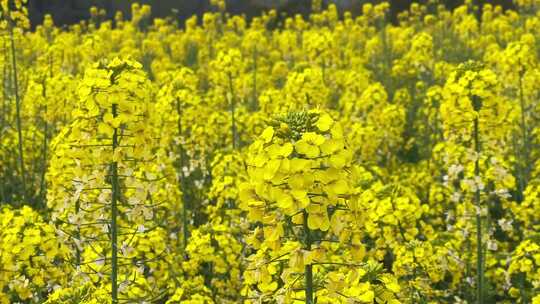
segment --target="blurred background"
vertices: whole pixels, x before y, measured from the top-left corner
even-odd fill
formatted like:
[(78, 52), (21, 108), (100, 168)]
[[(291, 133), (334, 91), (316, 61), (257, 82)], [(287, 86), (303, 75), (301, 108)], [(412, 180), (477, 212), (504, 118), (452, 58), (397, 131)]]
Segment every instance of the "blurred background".
[[(29, 0), (29, 12), (32, 25), (40, 24), (45, 14), (51, 14), (56, 25), (68, 25), (89, 18), (89, 7), (96, 6), (106, 10), (111, 19), (116, 11), (121, 11), (129, 18), (131, 3), (151, 4), (153, 17), (160, 17), (176, 15), (180, 22), (195, 14), (199, 16), (210, 9), (210, 0), (88, 0)], [(309, 14), (312, 0), (227, 0), (227, 10), (232, 14), (243, 14), (249, 17), (260, 14), (262, 10), (275, 9), (280, 13), (291, 15), (299, 13), (305, 15)], [(376, 3), (382, 1), (356, 0), (323, 0), (324, 6), (333, 3), (342, 11), (359, 12), (362, 5), (368, 2)], [(412, 2), (425, 2), (427, 1), (397, 0), (391, 2), (390, 18), (394, 19), (397, 13), (408, 8)], [(482, 2), (502, 5), (505, 9), (513, 7), (511, 0), (476, 0)], [(450, 0), (440, 0), (450, 8), (460, 5), (464, 1)]]

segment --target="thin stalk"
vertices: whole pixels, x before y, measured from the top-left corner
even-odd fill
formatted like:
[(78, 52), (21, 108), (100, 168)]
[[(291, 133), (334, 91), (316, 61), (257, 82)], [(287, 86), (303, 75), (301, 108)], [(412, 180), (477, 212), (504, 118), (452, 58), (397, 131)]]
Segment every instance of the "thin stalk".
[[(312, 264), (307, 264), (309, 265), (305, 265), (305, 304), (314, 304), (314, 300), (313, 293), (314, 295), (313, 284), (313, 273)], [(303, 214), (303, 226), (305, 235), (304, 244), (306, 250), (310, 251), (312, 242), (310, 230), (308, 226), (308, 222), (307, 218), (308, 214), (304, 209)]]
[(528, 181), (528, 176), (530, 171), (529, 150), (529, 142), (528, 131), (526, 121), (526, 108), (524, 96), (523, 91), (523, 72), (520, 72), (519, 79), (519, 96), (521, 115), (521, 120), (522, 142), (523, 142), (522, 151), (523, 162), (521, 175), (520, 180), (521, 178), (522, 188), (522, 192)]
[(253, 76), (252, 83), (253, 81), (252, 101), (252, 110), (256, 111), (258, 107), (257, 96), (257, 61), (258, 55), (257, 48), (258, 47), (254, 46), (253, 53)]
[(326, 83), (326, 64), (324, 59), (323, 57), (321, 65), (322, 81), (324, 86), (328, 85)]
[[(75, 259), (76, 257), (76, 265), (77, 267), (80, 266), (81, 262), (81, 252), (77, 243), (75, 248), (76, 254)], [(77, 200), (75, 206), (75, 214), (78, 215), (80, 211), (80, 202), (81, 201)], [(80, 243), (80, 228), (78, 225), (75, 234), (76, 238)]]
[[(387, 30), (387, 25), (386, 14), (380, 21), (381, 30), (380, 32), (383, 51), (382, 50), (383, 56), (384, 71), (383, 75), (389, 75), (392, 68), (391, 48), (390, 48)], [(386, 90), (391, 94), (389, 97), (391, 100), (393, 97), (393, 92), (392, 88), (393, 88), (393, 77), (383, 77), (384, 80), (386, 80), (385, 87), (389, 89)]]
[[(8, 91), (7, 84), (7, 64), (5, 64), (2, 70), (3, 75), (2, 80), (3, 93), (2, 94), (2, 110), (0, 116), (0, 142), (2, 142), (4, 127), (6, 121), (8, 116), (7, 114), (8, 106), (7, 89)], [(0, 173), (0, 202), (8, 202), (4, 186), (5, 184), (5, 179), (3, 169)], [(5, 55), (4, 58), (7, 62), (7, 55)], [(5, 40), (4, 43), (5, 45)]]
[[(524, 69), (519, 74), (519, 96), (521, 115), (521, 123), (520, 127), (522, 132), (521, 134), (522, 138), (522, 147), (519, 147), (515, 150), (520, 150), (522, 155), (522, 160), (517, 162), (517, 166), (519, 170), (518, 185), (518, 195), (517, 199), (518, 203), (522, 202), (524, 197), (523, 193), (528, 182), (530, 170), (530, 159), (528, 131), (526, 121), (526, 108), (523, 90), (523, 83)], [(522, 303), (528, 303), (527, 295), (525, 291), (525, 276), (521, 275), (519, 279), (520, 292)], [(522, 237), (521, 229), (520, 228), (517, 233)]]
[[(183, 205), (182, 216), (183, 242), (182, 244), (183, 248), (183, 252), (186, 253), (186, 250), (189, 236), (188, 215), (188, 198), (185, 192), (187, 188), (186, 185), (183, 169), (185, 165), (185, 155), (182, 143), (180, 143), (179, 152), (179, 156), (180, 162), (179, 167), (180, 181), (180, 191), (182, 191), (182, 201)], [(177, 124), (178, 134), (179, 138), (182, 138), (183, 131), (182, 126), (182, 111), (181, 107), (180, 100), (176, 99), (176, 108), (178, 116)], [(187, 253), (183, 256), (187, 257)]]
[(6, 64), (3, 69), (2, 82), (2, 86), (3, 90), (2, 95), (2, 102), (1, 106), (2, 106), (0, 114), (0, 136), (3, 131), (4, 126), (7, 116), (7, 106), (8, 108), (7, 101), (7, 88), (6, 83), (7, 85), (6, 78), (7, 78), (6, 73)]
[(10, 111), (8, 93), (10, 90), (10, 74), (9, 65), (6, 63), (9, 61), (10, 55), (9, 55), (7, 42), (8, 41), (4, 40), (3, 51), (4, 49), (4, 58), (5, 64), (4, 64), (2, 73), (3, 73), (2, 83), (3, 89), (3, 108), (2, 119), (7, 122), (10, 117), (11, 111)]
[[(40, 203), (45, 205), (45, 177), (47, 170), (47, 161), (48, 147), (49, 125), (46, 118), (48, 109), (46, 103), (43, 109), (44, 111), (44, 134), (42, 150), (42, 156), (43, 154), (42, 162), (41, 171), (42, 169), (40, 180), (40, 190), (38, 198)], [(46, 101), (47, 97), (47, 78), (45, 77), (43, 81), (43, 97)], [(52, 56), (49, 55), (49, 75), (52, 79), (53, 73), (53, 67)]]
[[(471, 263), (472, 255), (472, 245), (471, 236), (468, 232), (467, 234), (466, 243), (467, 252), (469, 253), (466, 257), (466, 276), (467, 278), (472, 277), (471, 272), (472, 274), (472, 267)], [(473, 296), (472, 296), (469, 288), (463, 284), (461, 284), (461, 292), (464, 298), (470, 300), (471, 303), (473, 300)]]
[[(517, 183), (517, 187), (516, 202), (521, 203), (523, 200), (523, 192), (524, 186), (523, 182), (521, 178), (522, 174), (522, 169), (520, 161), (519, 163), (520, 157), (520, 148), (517, 131), (512, 133), (512, 145), (514, 156), (516, 160), (514, 164), (514, 169), (516, 173)], [(516, 229), (517, 236), (521, 241), (523, 238), (523, 233), (522, 228), (518, 226)]]
[[(40, 188), (38, 198), (39, 202), (42, 203), (44, 202), (45, 184), (45, 178), (47, 167), (47, 161), (48, 129), (48, 125), (46, 117), (47, 117), (47, 105), (43, 106), (44, 115), (45, 119), (44, 120), (43, 132), (42, 155), (42, 160), (40, 180)], [(44, 79), (43, 84), (43, 91), (42, 95), (45, 100), (47, 98), (46, 85), (46, 79)]]
[(525, 291), (525, 289), (526, 275), (523, 273), (521, 273), (519, 277), (520, 293), (521, 299), (523, 304), (525, 304), (529, 303), (528, 299), (527, 294)]
[(232, 150), (236, 150), (237, 145), (236, 141), (237, 137), (236, 123), (235, 116), (235, 110), (236, 104), (234, 90), (232, 78), (232, 77), (229, 73), (228, 77), (229, 83), (229, 88), (231, 96), (231, 101), (230, 99), (231, 106), (231, 110), (230, 108), (231, 114), (231, 123), (232, 143)]
[(9, 24), (10, 37), (11, 49), (11, 55), (13, 72), (14, 92), (16, 107), (16, 124), (18, 135), (18, 157), (19, 167), (21, 175), (21, 184), (22, 200), (26, 201), (27, 197), (26, 190), (26, 174), (24, 164), (23, 141), (22, 130), (21, 109), (19, 93), (17, 68), (16, 53), (14, 34), (13, 26), (10, 21)]
[[(118, 254), (117, 241), (118, 232), (117, 229), (117, 203), (119, 194), (118, 169), (117, 167), (118, 165), (116, 161), (111, 162), (111, 171), (112, 177), (111, 181), (112, 185), (111, 219), (111, 251), (112, 249), (111, 258), (112, 267), (111, 272), (111, 281), (112, 287), (111, 291), (112, 303), (117, 304), (118, 302), (118, 286), (117, 281), (118, 269), (117, 252)], [(112, 142), (113, 156), (118, 144), (118, 139), (117, 128), (114, 128)], [(112, 104), (112, 113), (113, 117), (117, 117), (117, 104)]]
[(524, 182), (523, 176), (524, 176), (523, 170), (524, 170), (522, 163), (519, 161), (521, 156), (521, 148), (519, 144), (517, 139), (518, 135), (516, 133), (518, 132), (513, 132), (512, 136), (513, 146), (515, 157), (517, 161), (516, 162), (515, 166), (517, 181), (517, 188), (516, 201), (520, 204), (523, 200), (523, 192), (525, 187)]
[[(476, 222), (477, 252), (477, 304), (484, 304), (484, 261), (483, 257), (484, 251), (483, 251), (482, 228), (481, 207), (480, 194), (480, 190), (477, 185), (474, 197), (477, 210), (476, 211)], [(474, 143), (476, 155), (475, 165), (474, 169), (475, 177), (480, 176), (479, 159), (480, 150), (479, 133), (479, 123), (478, 118), (474, 118)]]
[[(47, 147), (48, 143), (48, 124), (46, 120), (45, 119), (44, 123), (42, 151), (42, 165), (41, 170), (42, 170), (40, 178), (40, 189), (38, 198), (40, 203), (43, 204), (45, 199), (45, 177), (47, 169), (47, 155), (48, 151)], [(45, 116), (47, 111), (47, 107), (45, 104), (44, 108)]]
[(1, 204), (8, 201), (7, 200), (4, 188), (5, 179), (3, 173), (4, 172), (0, 172), (0, 204)]

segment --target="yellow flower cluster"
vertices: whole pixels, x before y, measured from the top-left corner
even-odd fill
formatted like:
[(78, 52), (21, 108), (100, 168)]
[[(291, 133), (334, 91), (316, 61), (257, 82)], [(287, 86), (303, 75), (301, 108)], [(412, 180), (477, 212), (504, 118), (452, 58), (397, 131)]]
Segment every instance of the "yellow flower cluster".
[[(374, 278), (380, 278), (382, 286), (366, 277), (369, 268), (376, 264), (361, 264), (364, 260), (363, 254), (358, 252), (363, 246), (354, 231), (361, 230), (356, 224), (355, 203), (352, 198), (359, 190), (353, 182), (352, 174), (361, 172), (361, 168), (351, 168), (352, 151), (348, 149), (342, 128), (328, 113), (319, 111), (292, 112), (276, 118), (250, 147), (246, 161), (248, 176), (248, 181), (240, 186), (241, 208), (247, 211), (249, 220), (258, 224), (249, 242), (257, 251), (250, 257), (245, 282), (251, 286), (246, 291), (246, 296), (268, 299), (277, 295), (287, 303), (298, 297), (309, 303), (315, 298), (322, 303), (346, 303), (350, 300), (361, 302), (371, 302), (377, 297), (383, 297), (389, 302), (395, 301), (392, 293), (398, 291), (393, 277), (374, 270)], [(349, 266), (358, 268), (342, 276), (341, 272)], [(318, 280), (328, 282), (322, 285), (312, 286)], [(343, 245), (333, 245), (332, 241), (344, 242)], [(298, 291), (302, 285), (307, 291)]]
[(120, 294), (129, 299), (143, 299), (154, 296), (167, 286), (167, 281), (160, 280), (170, 276), (167, 264), (163, 258), (169, 250), (164, 242), (168, 237), (166, 231), (158, 226), (166, 227), (167, 213), (175, 211), (166, 197), (173, 197), (179, 193), (173, 179), (166, 177), (167, 171), (174, 172), (167, 157), (161, 153), (155, 143), (155, 133), (144, 125), (153, 123), (148, 92), (149, 83), (139, 64), (132, 61), (115, 59), (110, 62), (97, 64), (85, 72), (85, 76), (78, 88), (79, 106), (73, 110), (73, 122), (60, 133), (51, 144), (53, 156), (47, 175), (49, 183), (47, 197), (54, 218), (72, 246), (75, 271), (74, 279), (102, 284), (111, 270), (111, 251), (106, 236), (111, 230), (110, 214), (119, 212), (121, 216), (118, 220), (121, 231), (118, 243), (120, 260), (131, 260), (135, 263), (121, 269), (118, 276)]
[(445, 85), (443, 92), (445, 95), (444, 101), (440, 108), (444, 123), (446, 136), (450, 137), (452, 133), (456, 132), (456, 136), (466, 141), (472, 138), (471, 126), (476, 118), (484, 129), (483, 133), (494, 135), (496, 134), (494, 126), (498, 124), (502, 124), (506, 118), (508, 110), (504, 103), (499, 100), (498, 93), (498, 87), (500, 84), (497, 79), (497, 75), (492, 71), (483, 67), (481, 63), (471, 61), (462, 64), (450, 75)]
[(5, 206), (0, 213), (1, 218), (0, 225), (0, 261), (2, 265), (0, 269), (0, 303), (12, 303), (21, 301), (36, 302), (44, 301), (44, 295), (50, 291), (64, 285), (69, 282), (69, 275), (68, 257), (69, 249), (57, 233), (54, 226), (44, 221), (39, 213), (27, 206), (23, 206), (20, 210), (14, 210)]

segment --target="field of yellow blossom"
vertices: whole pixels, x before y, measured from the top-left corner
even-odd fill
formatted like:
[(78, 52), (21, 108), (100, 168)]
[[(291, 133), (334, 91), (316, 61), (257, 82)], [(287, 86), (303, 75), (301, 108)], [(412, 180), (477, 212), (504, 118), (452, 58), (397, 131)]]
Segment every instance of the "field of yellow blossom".
[(224, 1), (213, 0), (214, 10), (180, 24), (173, 18), (152, 19), (150, 6), (134, 4), (130, 20), (120, 14), (108, 21), (103, 11), (92, 7), (90, 19), (68, 27), (56, 26), (50, 16), (31, 31), (25, 0), (0, 0), (0, 77), (3, 90), (0, 100), (0, 303), (95, 304), (109, 303), (216, 304), (242, 303), (311, 304), (505, 303), (540, 304), (540, 0), (516, 0), (516, 10), (506, 10), (486, 3), (479, 7), (470, 1), (450, 11), (436, 0), (413, 5), (390, 23), (387, 3), (365, 4), (361, 12), (340, 14), (333, 4), (321, 9), (321, 1), (313, 0), (312, 15), (284, 17), (272, 10), (250, 20), (227, 14)]

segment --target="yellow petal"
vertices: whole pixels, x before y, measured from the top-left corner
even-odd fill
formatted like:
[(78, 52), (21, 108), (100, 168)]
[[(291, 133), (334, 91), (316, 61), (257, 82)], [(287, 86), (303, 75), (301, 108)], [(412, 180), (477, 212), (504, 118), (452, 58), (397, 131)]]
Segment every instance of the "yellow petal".
[(333, 120), (327, 113), (323, 113), (319, 118), (316, 124), (315, 124), (318, 129), (323, 132), (325, 132), (329, 130), (333, 124), (334, 121)]
[(263, 132), (261, 135), (261, 139), (266, 143), (267, 143), (271, 142), (274, 134), (274, 129), (271, 127), (267, 127)]

